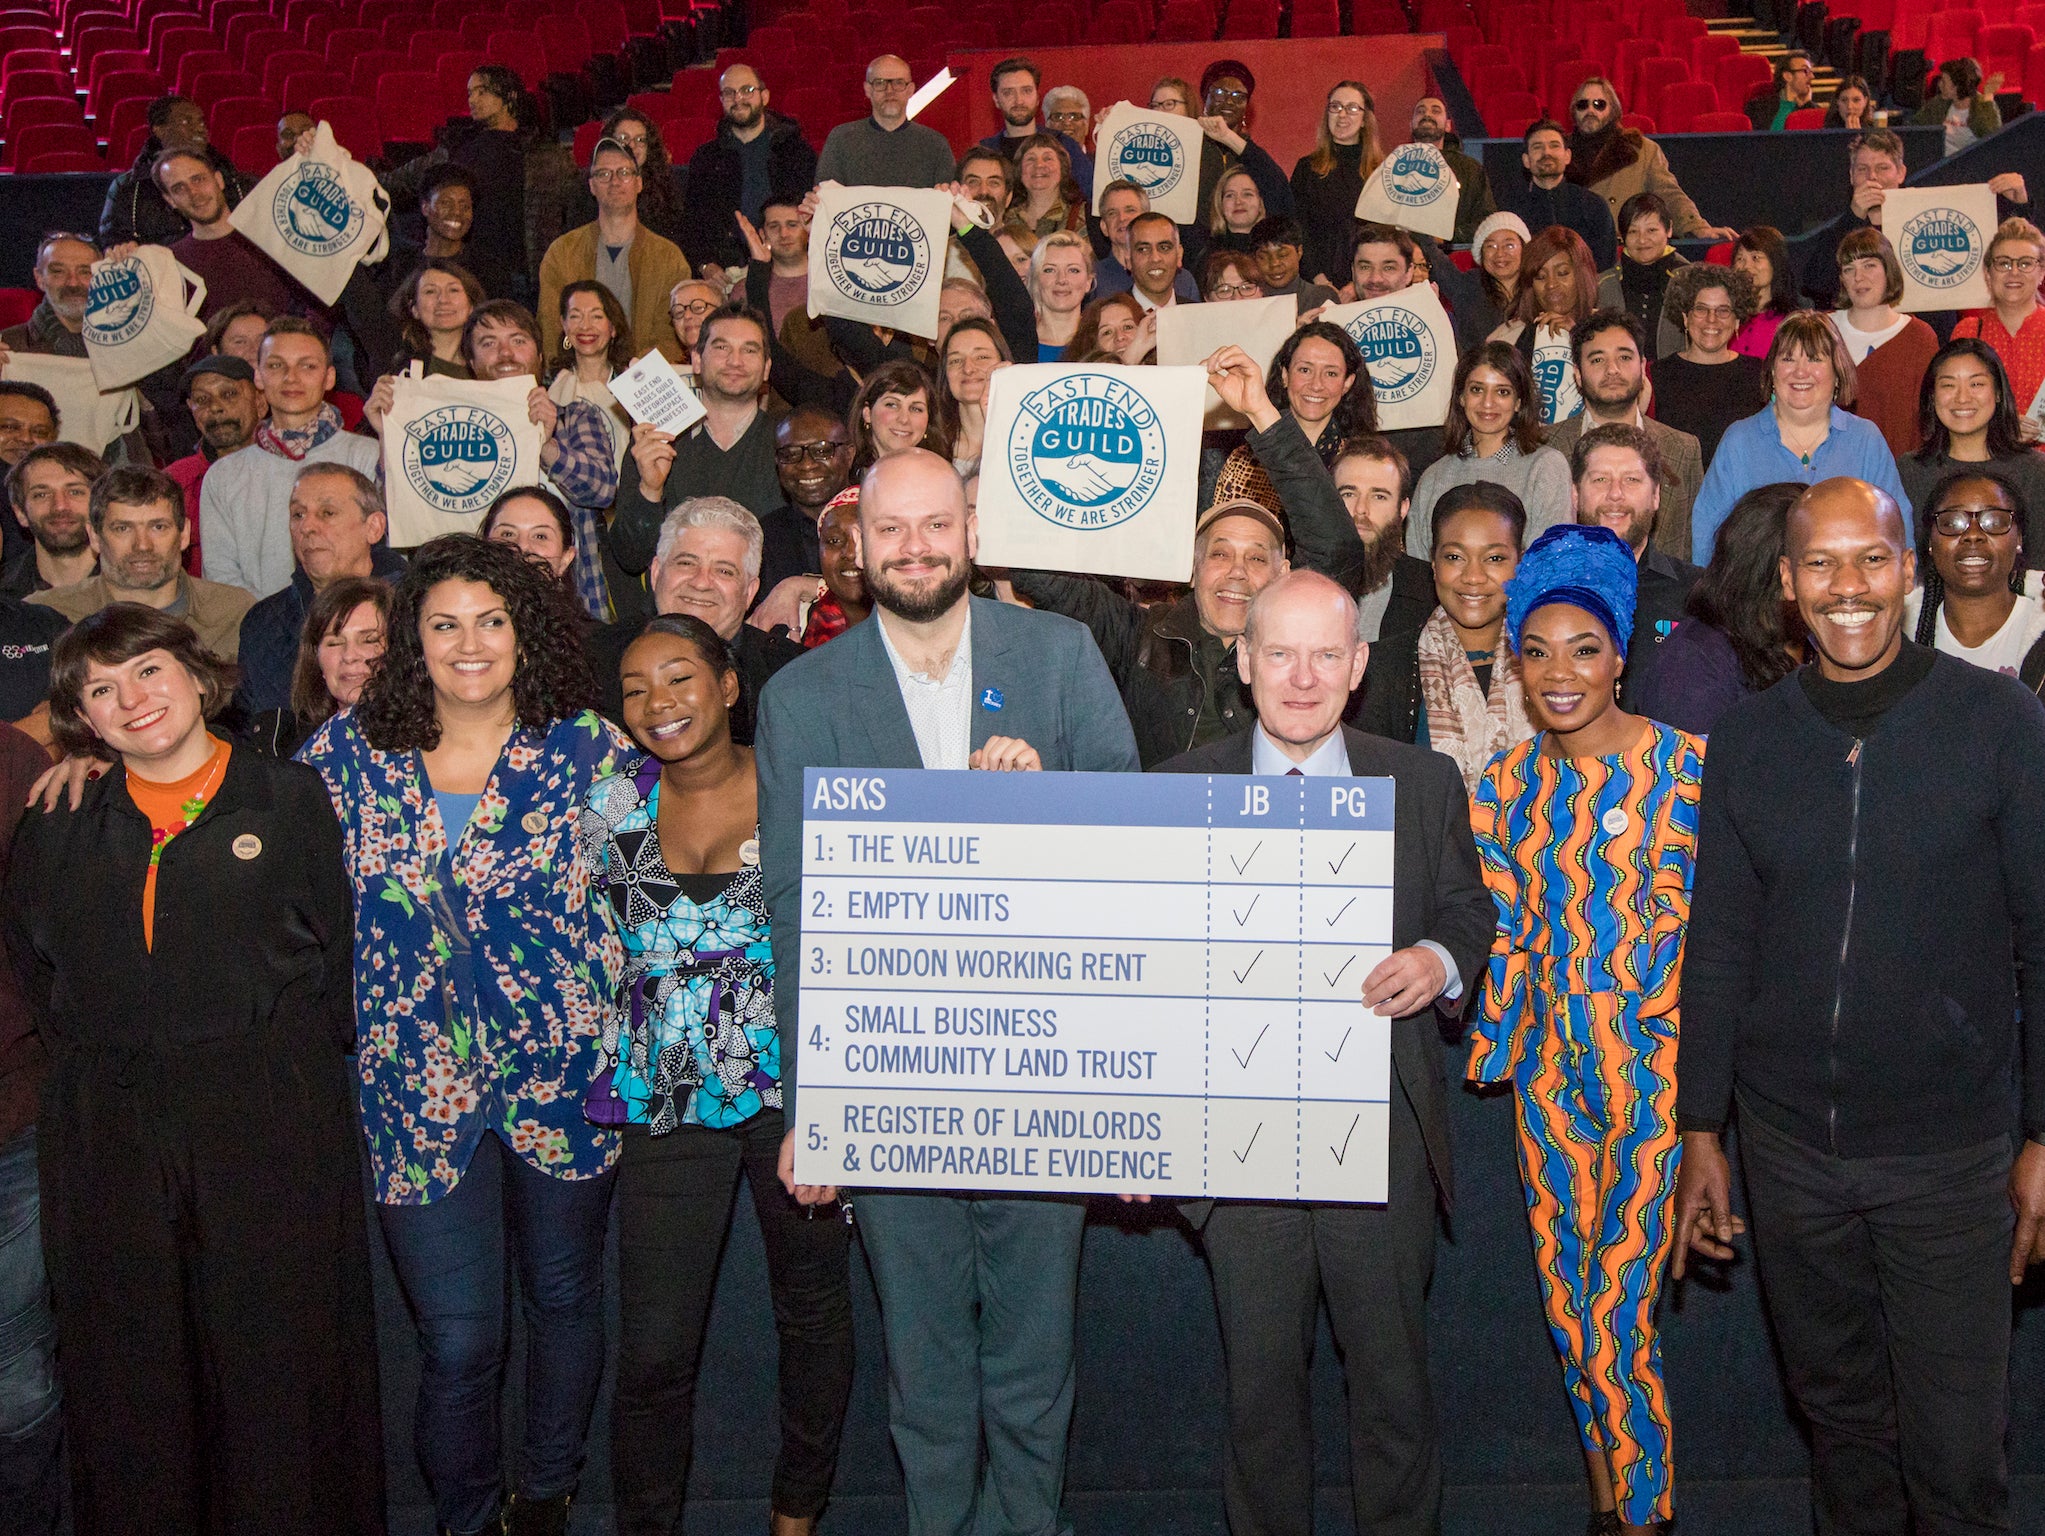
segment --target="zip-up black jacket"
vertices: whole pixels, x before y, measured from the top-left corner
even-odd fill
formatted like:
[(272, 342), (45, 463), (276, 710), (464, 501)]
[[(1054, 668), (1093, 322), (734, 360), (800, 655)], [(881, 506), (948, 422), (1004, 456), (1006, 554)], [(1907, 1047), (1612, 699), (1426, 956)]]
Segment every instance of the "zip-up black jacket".
[[(742, 266), (748, 257), (734, 218), (740, 207), (742, 173), (737, 142), (727, 121), (720, 121), (716, 134), (696, 149), (688, 163), (682, 247), (695, 272), (712, 263), (730, 267)], [(768, 173), (771, 194), (777, 197), (800, 199), (814, 182), (818, 158), (795, 121), (771, 110), (767, 115)]]
[(1736, 1085), (1746, 1108), (1805, 1144), (1842, 1157), (1924, 1154), (1976, 1144), (2013, 1129), (2019, 1099), (2024, 1135), (2045, 1137), (2045, 708), (2017, 681), (1943, 655), (1858, 744), (1817, 712), (1796, 674), (1731, 706), (1712, 733), (1702, 796), (1694, 894), (1683, 963), (1677, 1121), (1686, 1131), (1721, 1128)]
[[(164, 147), (152, 132), (130, 168), (111, 180), (101, 213), (98, 232), (102, 249), (125, 242), (170, 245), (190, 232), (189, 222), (168, 205), (148, 172)], [(204, 157), (223, 177), (226, 199), (230, 207), (236, 206), (255, 182), (242, 176), (220, 146), (208, 144)], [(215, 302), (228, 302), (224, 297), (217, 297)]]

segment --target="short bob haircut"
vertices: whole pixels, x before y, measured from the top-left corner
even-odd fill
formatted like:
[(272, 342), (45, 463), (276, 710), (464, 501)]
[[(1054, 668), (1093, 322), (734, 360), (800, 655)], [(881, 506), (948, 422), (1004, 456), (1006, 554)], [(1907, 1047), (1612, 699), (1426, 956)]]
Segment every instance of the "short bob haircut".
[(1743, 250), (1763, 255), (1770, 262), (1771, 280), (1768, 292), (1759, 295), (1761, 311), (1787, 315), (1799, 309), (1796, 270), (1781, 231), (1771, 225), (1755, 225), (1741, 232), (1733, 243), (1733, 259)]
[(392, 589), (383, 580), (367, 577), (342, 577), (316, 592), (301, 626), (299, 650), (294, 667), (290, 695), (291, 710), (300, 723), (311, 729), (327, 721), (340, 707), (327, 688), (318, 655), (324, 639), (339, 631), (360, 605), (373, 604), (388, 634)]
[(56, 640), (52, 650), (49, 723), (54, 742), (70, 756), (110, 757), (116, 755), (89, 723), (84, 713), (83, 695), (92, 665), (118, 666), (152, 651), (164, 651), (187, 671), (198, 690), (204, 717), (211, 720), (228, 705), (239, 679), (238, 668), (206, 649), (189, 623), (155, 608), (133, 603), (114, 603), (80, 620)]
[(539, 733), (594, 706), (596, 689), (580, 642), (585, 623), (564, 586), (528, 556), (510, 545), (463, 534), (441, 536), (418, 548), (394, 592), (386, 630), (386, 650), (353, 715), (367, 744), (384, 752), (430, 750), (440, 744), (441, 730), (419, 630), (421, 611), (432, 591), (443, 582), (462, 581), (484, 584), (502, 600), (510, 616), (517, 646), (512, 694), (517, 725)]
[(1462, 404), (1462, 393), (1477, 367), (1488, 367), (1503, 375), (1516, 391), (1517, 400), (1509, 435), (1521, 454), (1531, 454), (1544, 442), (1544, 432), (1538, 420), (1538, 401), (1528, 363), (1513, 344), (1488, 340), (1463, 355), (1455, 373), (1448, 415), (1443, 430), (1445, 455), (1459, 457), (1470, 443), (1472, 430)]
[(1829, 360), (1834, 369), (1833, 403), (1844, 408), (1852, 407), (1857, 393), (1857, 373), (1844, 341), (1827, 316), (1814, 311), (1797, 311), (1786, 316), (1776, 332), (1764, 360), (1771, 403), (1774, 395), (1773, 376), (1777, 363), (1785, 357), (1798, 356), (1814, 360)]
[(1870, 226), (1853, 230), (1841, 239), (1837, 252), (1837, 266), (1842, 275), (1850, 263), (1867, 258), (1879, 259), (1885, 274), (1882, 304), (1893, 305), (1902, 300), (1904, 288), (1903, 272), (1891, 244), (1879, 230)]
[(550, 364), (552, 371), (572, 370), (575, 365), (575, 353), (566, 336), (566, 323), (569, 304), (574, 297), (588, 295), (596, 297), (614, 333), (606, 353), (606, 360), (614, 374), (630, 367), (634, 357), (633, 324), (615, 295), (604, 285), (593, 280), (578, 280), (564, 286), (559, 296), (557, 317), (563, 329), (562, 344)]

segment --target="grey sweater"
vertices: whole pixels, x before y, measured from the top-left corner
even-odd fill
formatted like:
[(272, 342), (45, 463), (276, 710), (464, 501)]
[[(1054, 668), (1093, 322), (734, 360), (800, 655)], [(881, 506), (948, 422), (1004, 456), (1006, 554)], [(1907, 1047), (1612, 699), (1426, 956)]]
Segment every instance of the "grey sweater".
[(1527, 510), (1526, 544), (1550, 526), (1572, 520), (1571, 487), (1568, 462), (1557, 450), (1542, 445), (1530, 455), (1521, 455), (1510, 441), (1498, 455), (1481, 459), (1469, 455), (1436, 459), (1424, 472), (1415, 488), (1405, 541), (1409, 553), (1424, 560), (1431, 558), (1433, 510), (1437, 500), (1450, 488), (1488, 480), (1502, 485), (1518, 495)]
[(870, 115), (855, 122), (841, 124), (830, 131), (817, 164), (817, 181), (834, 181), (847, 186), (890, 186), (928, 188), (955, 180), (956, 161), (947, 139), (933, 128), (909, 121), (897, 130), (884, 130)]

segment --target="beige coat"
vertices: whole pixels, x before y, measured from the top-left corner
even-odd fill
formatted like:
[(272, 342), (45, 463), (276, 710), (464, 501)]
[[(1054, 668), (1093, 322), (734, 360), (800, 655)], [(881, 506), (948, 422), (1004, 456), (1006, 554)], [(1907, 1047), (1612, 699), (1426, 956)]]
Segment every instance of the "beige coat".
[(1686, 238), (1709, 226), (1693, 200), (1678, 183), (1661, 148), (1651, 139), (1631, 129), (1622, 131), (1583, 175), (1590, 190), (1607, 199), (1616, 227), (1620, 209), (1628, 198), (1643, 191), (1656, 193), (1669, 206), (1676, 238)]
[[(231, 662), (237, 658), (240, 627), (243, 617), (256, 600), (250, 591), (185, 575), (180, 577), (187, 598), (184, 616), (202, 643), (220, 657)], [(27, 601), (52, 608), (74, 623), (109, 606), (115, 600), (101, 575), (83, 581), (33, 594)]]
[[(635, 358), (657, 348), (672, 362), (682, 362), (684, 353), (671, 321), (669, 299), (674, 286), (692, 276), (690, 265), (678, 246), (642, 225), (634, 236), (627, 258), (633, 297), (631, 314), (632, 348)], [(550, 361), (561, 349), (560, 294), (569, 283), (595, 279), (599, 226), (593, 222), (569, 231), (553, 242), (541, 264), (539, 311), (545, 358)]]

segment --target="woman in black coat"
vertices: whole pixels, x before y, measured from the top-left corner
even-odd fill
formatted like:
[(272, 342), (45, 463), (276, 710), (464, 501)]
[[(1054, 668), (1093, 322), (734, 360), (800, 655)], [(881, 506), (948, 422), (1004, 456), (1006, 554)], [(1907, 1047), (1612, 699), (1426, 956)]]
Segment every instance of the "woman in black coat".
[(271, 1536), (366, 1536), (384, 1531), (380, 1419), (357, 1114), (348, 1058), (354, 1042), (351, 902), (338, 827), (321, 779), (311, 769), (232, 748), (208, 731), (205, 715), (228, 700), (234, 671), (205, 650), (182, 619), (120, 603), (83, 620), (57, 642), (52, 660), (51, 730), (68, 751), (118, 759), (72, 810), (30, 811), (17, 835), (6, 885), (6, 937), (50, 1059), (38, 1126), (42, 1226), (64, 1375), (64, 1411), (78, 1536), (135, 1530), (262, 1531)]

